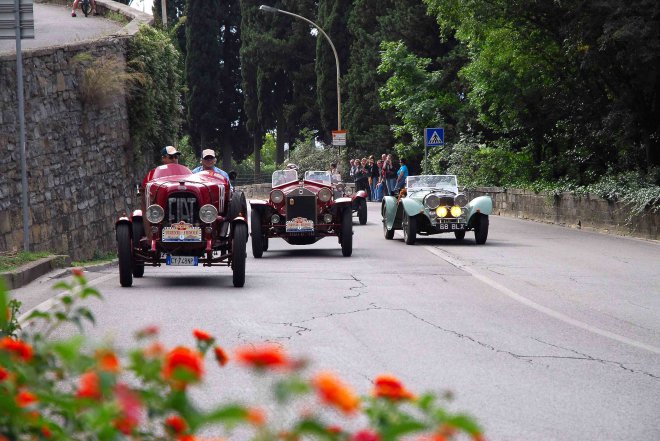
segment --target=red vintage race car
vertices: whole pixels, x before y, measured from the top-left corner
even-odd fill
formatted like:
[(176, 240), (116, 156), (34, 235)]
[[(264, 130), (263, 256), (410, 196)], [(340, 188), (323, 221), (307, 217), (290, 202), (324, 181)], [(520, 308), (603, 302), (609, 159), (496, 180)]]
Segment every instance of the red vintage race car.
[(299, 181), (297, 170), (288, 169), (274, 172), (272, 176), (272, 189), (268, 200), (251, 200), (251, 241), (254, 258), (260, 258), (268, 248), (269, 238), (281, 238), (293, 245), (301, 245), (312, 244), (324, 237), (333, 236), (338, 237), (343, 256), (349, 257), (352, 253), (352, 213), (350, 197), (334, 198), (331, 174), (326, 171), (306, 171), (303, 181)]
[(193, 174), (187, 167), (177, 164), (168, 164), (152, 169), (143, 182), (142, 209), (133, 211), (132, 216), (124, 215), (116, 221), (116, 234), (119, 264), (120, 284), (125, 287), (131, 286), (135, 277), (143, 277), (145, 266), (177, 265), (204, 266), (230, 266), (233, 271), (233, 286), (242, 287), (245, 282), (246, 243), (249, 235), (246, 220), (247, 206), (243, 193), (231, 189), (230, 183), (220, 174), (209, 171)]
[(367, 192), (364, 190), (355, 191), (354, 187), (350, 187), (341, 181), (341, 176), (338, 174), (334, 175), (332, 180), (334, 193), (336, 199), (343, 197), (351, 197), (351, 206), (353, 214), (357, 214), (360, 225), (365, 225), (367, 222)]

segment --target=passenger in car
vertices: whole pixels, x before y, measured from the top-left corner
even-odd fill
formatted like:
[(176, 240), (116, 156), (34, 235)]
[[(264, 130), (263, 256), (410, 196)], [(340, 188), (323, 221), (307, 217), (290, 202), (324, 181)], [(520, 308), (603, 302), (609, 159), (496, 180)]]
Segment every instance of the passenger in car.
[(192, 170), (193, 173), (198, 173), (204, 171), (212, 171), (221, 174), (230, 184), (232, 186), (231, 180), (228, 174), (223, 170), (215, 166), (216, 162), (216, 156), (214, 150), (210, 149), (204, 149), (202, 152), (202, 157), (200, 161), (201, 165)]

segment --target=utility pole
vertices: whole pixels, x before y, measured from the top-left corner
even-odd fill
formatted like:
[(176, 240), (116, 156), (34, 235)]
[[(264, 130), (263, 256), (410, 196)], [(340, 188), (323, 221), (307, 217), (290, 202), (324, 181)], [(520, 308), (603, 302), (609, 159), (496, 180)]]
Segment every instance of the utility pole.
[(167, 5), (166, 7), (167, 0), (161, 0), (161, 5), (162, 23), (164, 28), (167, 27)]

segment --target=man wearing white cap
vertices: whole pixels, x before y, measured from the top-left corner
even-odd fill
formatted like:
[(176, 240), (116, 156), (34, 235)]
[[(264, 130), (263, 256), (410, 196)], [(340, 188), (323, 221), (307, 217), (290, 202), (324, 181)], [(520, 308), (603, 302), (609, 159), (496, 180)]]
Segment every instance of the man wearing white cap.
[(215, 166), (216, 162), (216, 158), (214, 150), (210, 149), (203, 149), (202, 154), (201, 165), (192, 170), (193, 173), (198, 173), (204, 171), (213, 171), (220, 174), (225, 177), (229, 183), (230, 181), (229, 176), (226, 172)]
[(165, 146), (161, 151), (161, 157), (163, 165), (173, 163), (178, 164), (179, 156), (182, 154), (173, 146)]

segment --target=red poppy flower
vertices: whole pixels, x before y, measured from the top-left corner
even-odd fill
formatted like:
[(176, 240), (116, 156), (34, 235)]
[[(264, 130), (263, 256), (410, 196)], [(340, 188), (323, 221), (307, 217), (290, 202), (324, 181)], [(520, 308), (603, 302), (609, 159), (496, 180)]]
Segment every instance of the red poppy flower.
[(213, 338), (208, 332), (198, 329), (193, 329), (193, 334), (196, 339), (200, 341), (209, 342), (214, 340), (214, 336)]
[(9, 337), (4, 337), (0, 342), (0, 350), (3, 350), (12, 353), (20, 359), (24, 361), (29, 362), (33, 357), (33, 352), (32, 348), (29, 344), (24, 342), (20, 340), (15, 340)]
[(247, 421), (251, 424), (255, 426), (263, 426), (266, 422), (266, 417), (265, 413), (262, 409), (254, 408), (249, 408), (247, 411)]
[(414, 395), (404, 387), (400, 380), (391, 375), (381, 375), (375, 378), (375, 387), (373, 392), (373, 396), (386, 398), (395, 401), (409, 399), (413, 399)]
[(81, 268), (73, 268), (71, 271), (72, 275), (78, 277), (83, 277), (84, 275), (83, 269)]
[(121, 383), (115, 387), (115, 395), (121, 412), (121, 416), (115, 420), (115, 427), (123, 433), (127, 435), (131, 434), (134, 428), (139, 424), (142, 413), (142, 405), (139, 396), (125, 384)]
[(186, 347), (181, 346), (175, 348), (167, 353), (163, 366), (162, 373), (163, 377), (172, 384), (172, 386), (178, 389), (184, 389), (188, 383), (196, 382), (200, 380), (204, 371), (203, 360), (199, 353)]
[(357, 431), (350, 440), (354, 441), (380, 441), (380, 437), (379, 434), (373, 431), (364, 429), (366, 430)]
[(0, 383), (8, 378), (9, 378), (10, 374), (9, 372), (1, 367), (0, 368)]
[(332, 373), (325, 372), (317, 374), (313, 380), (313, 384), (316, 389), (318, 394), (322, 401), (337, 408), (347, 414), (355, 412), (359, 407), (360, 402), (358, 397), (353, 390), (345, 385)]
[(51, 438), (52, 436), (52, 432), (49, 427), (44, 425), (44, 426), (41, 427), (41, 431), (42, 435), (46, 438)]
[(222, 347), (216, 346), (214, 350), (215, 357), (217, 361), (221, 366), (225, 366), (228, 362), (229, 361), (229, 357)]
[(81, 375), (79, 382), (79, 387), (77, 392), (76, 397), (97, 400), (101, 398), (100, 380), (98, 374), (92, 370)]
[(96, 352), (96, 356), (100, 370), (107, 372), (114, 373), (120, 373), (120, 365), (119, 360), (115, 353), (107, 349), (103, 349)]
[(236, 357), (238, 361), (246, 365), (259, 369), (279, 369), (291, 367), (292, 362), (280, 347), (272, 344), (267, 344), (260, 346), (248, 346), (236, 349)]
[(18, 406), (22, 408), (26, 407), (38, 401), (36, 395), (26, 390), (21, 390), (16, 397), (16, 401)]
[(165, 425), (168, 430), (175, 434), (181, 434), (187, 430), (187, 424), (185, 420), (181, 416), (177, 415), (172, 415), (167, 417), (165, 421)]

